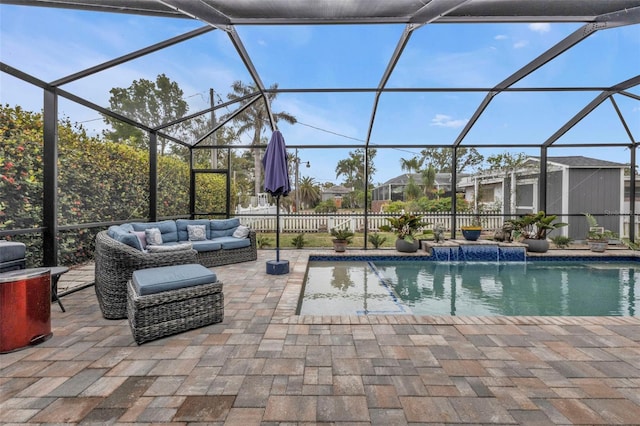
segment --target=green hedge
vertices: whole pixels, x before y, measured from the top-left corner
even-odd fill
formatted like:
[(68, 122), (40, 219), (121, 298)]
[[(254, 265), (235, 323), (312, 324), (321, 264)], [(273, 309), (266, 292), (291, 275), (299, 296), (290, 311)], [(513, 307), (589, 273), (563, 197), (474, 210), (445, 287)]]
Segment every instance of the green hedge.
[[(149, 195), (148, 190), (148, 152), (139, 150), (125, 144), (106, 141), (88, 135), (82, 127), (75, 126), (68, 120), (61, 120), (58, 129), (58, 225), (66, 225), (148, 218)], [(5, 106), (0, 107), (0, 130), (3, 134), (0, 149), (0, 229), (4, 230), (42, 228), (43, 164), (42, 154), (43, 142), (43, 127), (42, 114)], [(169, 217), (189, 214), (189, 166), (185, 160), (176, 156), (161, 156), (158, 160), (158, 217)], [(84, 229), (60, 232), (58, 242), (60, 263), (67, 265), (82, 263), (93, 257), (95, 234), (104, 228)], [(199, 208), (209, 211), (224, 209), (224, 199), (226, 192), (224, 175), (208, 174), (198, 178)], [(28, 247), (28, 265), (33, 266), (41, 264), (42, 252), (42, 234), (15, 235), (12, 240), (25, 242)]]

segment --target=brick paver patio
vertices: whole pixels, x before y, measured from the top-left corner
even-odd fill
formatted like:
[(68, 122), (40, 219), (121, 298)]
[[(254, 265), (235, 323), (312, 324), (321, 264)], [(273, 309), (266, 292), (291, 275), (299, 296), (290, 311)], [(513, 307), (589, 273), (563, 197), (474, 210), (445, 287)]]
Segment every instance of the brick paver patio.
[[(294, 316), (310, 250), (282, 250), (281, 257), (291, 261), (291, 273), (281, 276), (265, 275), (265, 262), (274, 258), (274, 251), (259, 251), (259, 261), (213, 268), (225, 285), (225, 322), (136, 346), (126, 320), (103, 320), (92, 287), (64, 296), (65, 313), (52, 304), (53, 338), (37, 346), (0, 356), (0, 423), (83, 424), (222, 424), (233, 425), (329, 423), (334, 424), (640, 424), (640, 317), (516, 317)], [(93, 279), (91, 266), (66, 273), (59, 285), (61, 289)]]

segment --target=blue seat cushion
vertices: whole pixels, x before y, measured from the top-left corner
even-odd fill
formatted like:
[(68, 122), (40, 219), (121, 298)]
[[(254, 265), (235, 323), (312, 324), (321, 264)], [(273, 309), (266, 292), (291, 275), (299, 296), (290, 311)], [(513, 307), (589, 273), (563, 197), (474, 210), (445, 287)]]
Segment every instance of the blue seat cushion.
[(162, 239), (163, 243), (172, 242), (178, 242), (178, 232), (176, 222), (173, 220), (164, 220), (166, 221), (152, 222), (135, 222), (131, 224), (131, 225), (135, 231), (144, 231), (150, 228), (157, 228), (161, 231)]
[(205, 284), (215, 283), (218, 280), (216, 274), (203, 266), (199, 264), (187, 264), (137, 270), (132, 273), (132, 282), (137, 294), (141, 296)]
[(19, 242), (12, 242), (4, 240), (0, 240), (0, 262), (5, 262), (17, 260), (25, 258), (26, 248), (26, 244)]
[(215, 251), (219, 250), (223, 247), (220, 242), (209, 240), (205, 240), (201, 241), (193, 241), (191, 242), (193, 249), (199, 252)]
[(249, 247), (251, 243), (250, 239), (246, 238), (241, 239), (229, 236), (227, 237), (220, 237), (213, 240), (221, 244), (222, 249), (235, 249), (240, 248)]
[(215, 219), (210, 221), (210, 231), (208, 239), (215, 239), (221, 237), (232, 236), (237, 227), (240, 225), (240, 220), (237, 218), (233, 218), (229, 219)]
[(129, 225), (125, 227), (126, 223), (125, 225), (114, 225), (109, 227), (107, 233), (110, 237), (121, 243), (125, 244), (133, 248), (140, 250), (142, 250), (142, 247), (140, 241), (136, 235), (130, 232), (134, 228)]
[(210, 219), (198, 219), (194, 220), (182, 219), (177, 219), (176, 223), (178, 235), (178, 241), (189, 241), (187, 225), (205, 225), (206, 232), (207, 238), (210, 233), (209, 227), (210, 228)]

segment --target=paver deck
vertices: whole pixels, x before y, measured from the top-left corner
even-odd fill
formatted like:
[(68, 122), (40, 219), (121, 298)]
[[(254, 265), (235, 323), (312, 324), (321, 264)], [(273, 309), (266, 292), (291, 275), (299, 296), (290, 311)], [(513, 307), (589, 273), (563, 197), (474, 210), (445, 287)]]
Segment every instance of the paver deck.
[[(290, 260), (290, 274), (277, 276), (266, 275), (265, 261), (274, 259), (274, 251), (259, 251), (258, 261), (213, 268), (224, 283), (225, 313), (224, 322), (136, 346), (126, 320), (106, 320), (101, 317), (93, 287), (64, 296), (65, 314), (52, 304), (53, 338), (34, 347), (0, 356), (0, 424), (209, 424), (213, 425), (308, 424), (640, 424), (640, 317), (472, 317), (362, 316), (295, 316), (295, 312), (310, 250), (282, 250), (280, 258)], [(60, 279), (59, 290), (93, 280), (93, 269), (89, 266), (70, 271)]]

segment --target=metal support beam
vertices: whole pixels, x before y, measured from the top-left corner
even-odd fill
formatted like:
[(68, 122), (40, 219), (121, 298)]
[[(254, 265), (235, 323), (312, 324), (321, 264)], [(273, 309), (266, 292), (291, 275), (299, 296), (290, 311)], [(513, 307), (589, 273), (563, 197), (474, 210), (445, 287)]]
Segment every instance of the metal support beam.
[(190, 219), (195, 219), (195, 214), (196, 180), (194, 168), (194, 162), (193, 157), (194, 151), (190, 149), (189, 152), (189, 168), (190, 172), (189, 195), (189, 209)]
[(57, 129), (58, 121), (58, 97), (55, 90), (44, 90), (43, 119), (43, 138), (44, 140), (43, 157), (43, 257), (42, 262), (44, 266), (56, 266), (58, 262), (57, 238), (58, 234), (57, 216), (58, 206), (58, 198), (57, 194), (58, 184), (57, 161), (58, 163), (58, 133)]
[(158, 43), (100, 64), (62, 78), (50, 83), (53, 86), (60, 86), (105, 70), (129, 61), (163, 49), (214, 30), (211, 26), (206, 26)]
[(370, 140), (379, 102), (380, 96), (389, 78), (410, 38), (412, 32), (415, 26), (410, 24), (406, 26), (398, 42), (390, 60), (378, 86), (375, 96), (368, 128), (365, 146), (368, 147)]
[(149, 132), (149, 220), (153, 222), (158, 220), (157, 219), (158, 181), (157, 163), (158, 159), (157, 149), (158, 145), (156, 132)]
[(457, 165), (458, 147), (454, 146), (452, 149), (451, 178), (451, 190), (452, 194), (451, 199), (451, 228), (450, 237), (454, 240), (456, 236), (457, 220)]
[(227, 26), (225, 30), (237, 51), (255, 83), (258, 89), (261, 93), (264, 99), (266, 109), (269, 117), (271, 129), (273, 131), (277, 129), (276, 123), (268, 96), (265, 90), (265, 87), (242, 42), (234, 27), (232, 26)]
[(640, 8), (635, 8), (622, 12), (617, 12), (600, 16), (596, 20), (596, 22), (586, 24), (549, 49), (494, 87), (494, 89), (487, 95), (455, 141), (453, 145), (460, 145), (495, 95), (501, 91), (511, 86), (583, 40), (594, 33), (599, 30), (634, 24), (640, 22)]
[(633, 143), (630, 147), (630, 203), (629, 220), (630, 218), (629, 227), (629, 238), (631, 242), (635, 242), (635, 236), (636, 210), (635, 206), (636, 194), (636, 156), (637, 144)]
[(539, 196), (539, 206), (538, 210), (541, 210), (546, 212), (547, 208), (547, 164), (547, 147), (543, 146), (539, 149), (541, 150), (540, 157), (539, 184), (538, 190)]
[(470, 131), (493, 98), (501, 91), (509, 87), (541, 67), (553, 59), (566, 51), (592, 34), (598, 29), (591, 24), (587, 24), (577, 30), (540, 55), (495, 86), (492, 91), (488, 93), (456, 139), (454, 145), (459, 146)]
[(368, 166), (369, 158), (368, 149), (364, 149), (364, 249), (367, 250), (368, 228), (368, 222), (369, 202), (368, 189), (369, 177), (369, 173)]
[(236, 99), (213, 106), (209, 107), (205, 109), (189, 115), (185, 116), (160, 125), (152, 129), (156, 131), (184, 122), (219, 109), (225, 108), (236, 103), (252, 98), (260, 94), (257, 90), (256, 92), (246, 95), (240, 97)]
[(239, 108), (231, 114), (225, 118), (225, 120), (216, 124), (213, 128), (202, 136), (195, 142), (193, 146), (197, 146), (198, 145), (205, 140), (212, 134), (245, 110), (262, 97), (259, 94), (247, 103)]
[(426, 24), (434, 21), (453, 11), (470, 0), (432, 0), (415, 13), (411, 20), (411, 23), (406, 26), (382, 76), (377, 89), (368, 128), (366, 140), (366, 146), (368, 146), (370, 141), (372, 130), (374, 124), (380, 97), (408, 42), (414, 30)]
[(210, 5), (200, 0), (158, 0), (159, 2), (184, 14), (190, 17), (204, 22), (214, 26), (231, 25), (231, 19)]
[(543, 146), (547, 147), (552, 145), (554, 143), (602, 103), (613, 94), (618, 93), (629, 88), (640, 84), (640, 75), (639, 75), (613, 86), (608, 90), (601, 93), (566, 123), (544, 142)]
[(444, 17), (471, 0), (432, 0), (422, 7), (415, 13), (411, 17), (409, 21), (413, 24), (418, 24), (422, 25), (436, 21), (439, 19)]
[(630, 129), (622, 113), (615, 100), (613, 95), (609, 97), (609, 98), (627, 134), (632, 144), (636, 142)]

